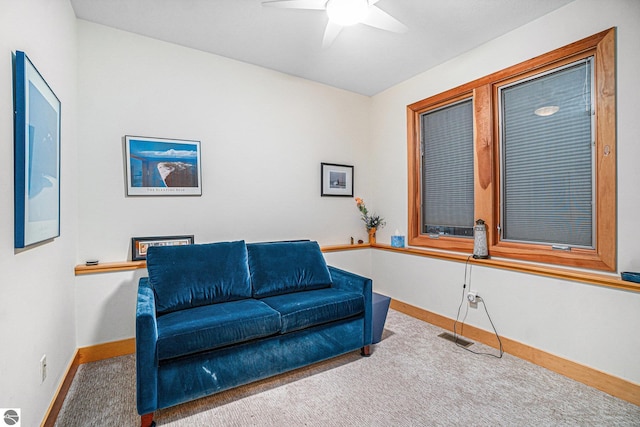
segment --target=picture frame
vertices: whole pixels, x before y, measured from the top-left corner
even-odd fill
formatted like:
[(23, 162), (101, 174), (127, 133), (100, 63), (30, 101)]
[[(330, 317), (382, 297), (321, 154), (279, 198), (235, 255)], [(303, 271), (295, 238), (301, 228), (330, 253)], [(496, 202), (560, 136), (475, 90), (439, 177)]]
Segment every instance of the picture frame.
[(182, 235), (180, 236), (167, 236), (145, 237), (133, 237), (131, 241), (132, 254), (131, 261), (146, 260), (147, 251), (150, 246), (172, 246), (189, 245), (194, 244), (194, 235)]
[(61, 132), (61, 102), (25, 53), (17, 50), (13, 56), (14, 88), (14, 247), (19, 249), (60, 236), (60, 154)]
[(321, 163), (321, 196), (353, 197), (354, 191), (354, 181), (353, 177), (354, 169), (353, 165), (346, 165), (330, 163)]
[(201, 152), (200, 141), (148, 137), (125, 135), (125, 149), (127, 196), (202, 196)]

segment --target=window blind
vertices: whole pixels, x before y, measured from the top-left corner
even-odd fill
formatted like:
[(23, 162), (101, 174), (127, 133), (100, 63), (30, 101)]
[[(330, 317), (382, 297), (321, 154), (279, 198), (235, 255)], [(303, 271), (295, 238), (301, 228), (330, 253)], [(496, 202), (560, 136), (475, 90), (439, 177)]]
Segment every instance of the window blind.
[[(502, 173), (502, 238), (506, 240), (574, 246), (594, 247), (593, 145), (591, 104), (592, 77), (590, 60), (584, 60), (551, 73), (501, 89), (501, 152), (503, 164)], [(559, 107), (558, 111), (548, 116), (540, 116), (533, 112), (540, 108), (549, 106)]]
[(456, 227), (467, 228), (466, 232), (461, 230), (446, 232), (444, 234), (453, 234), (472, 235), (474, 215), (473, 118), (473, 101), (469, 99), (459, 103), (426, 113), (422, 117), (422, 174), (423, 178), (422, 189), (422, 207), (424, 232), (431, 232), (430, 227), (441, 231), (445, 228)]

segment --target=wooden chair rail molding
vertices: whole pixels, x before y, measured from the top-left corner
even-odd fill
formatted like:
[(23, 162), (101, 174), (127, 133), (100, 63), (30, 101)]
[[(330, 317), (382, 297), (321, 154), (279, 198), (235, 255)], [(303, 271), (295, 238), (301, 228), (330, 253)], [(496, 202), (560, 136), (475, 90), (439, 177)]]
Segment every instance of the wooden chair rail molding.
[[(532, 274), (564, 280), (573, 281), (636, 292), (640, 292), (640, 284), (623, 280), (618, 276), (611, 274), (601, 274), (563, 268), (550, 267), (545, 265), (531, 264), (500, 259), (475, 259), (471, 258), (468, 262), (488, 267)], [(399, 248), (380, 243), (366, 244), (325, 246), (321, 248), (324, 253), (343, 251), (357, 250), (369, 248), (425, 257), (461, 262), (466, 262), (469, 255), (457, 253), (407, 247)], [(75, 275), (82, 275), (142, 269), (146, 268), (146, 261), (126, 261), (124, 262), (111, 262), (88, 266), (78, 264), (75, 268)]]
[(146, 268), (146, 261), (125, 261), (123, 262), (117, 262), (101, 263), (94, 265), (77, 265), (75, 268), (75, 275), (79, 275), (103, 273), (112, 272), (142, 269)]
[[(80, 264), (75, 267), (75, 275), (81, 275), (103, 273), (133, 270), (146, 268), (146, 261), (124, 261), (122, 262), (115, 262), (101, 263), (94, 265), (88, 265)], [(371, 247), (371, 245), (367, 243), (363, 244), (345, 245), (339, 245), (325, 246), (321, 248), (322, 252), (332, 252), (363, 249)]]

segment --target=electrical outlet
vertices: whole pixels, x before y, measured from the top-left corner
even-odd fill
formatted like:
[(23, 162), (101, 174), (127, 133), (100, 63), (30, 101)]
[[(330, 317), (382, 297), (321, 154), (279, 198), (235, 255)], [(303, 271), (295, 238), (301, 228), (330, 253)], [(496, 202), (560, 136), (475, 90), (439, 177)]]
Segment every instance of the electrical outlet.
[(41, 357), (40, 362), (41, 384), (42, 382), (43, 384), (45, 380), (47, 375), (47, 365), (46, 354)]
[(478, 296), (476, 291), (469, 291), (467, 295), (467, 299), (469, 304), (469, 307), (475, 309), (478, 307), (478, 300), (481, 298)]
[(475, 291), (469, 291), (467, 295), (467, 298), (470, 303), (476, 303), (477, 301), (477, 292)]

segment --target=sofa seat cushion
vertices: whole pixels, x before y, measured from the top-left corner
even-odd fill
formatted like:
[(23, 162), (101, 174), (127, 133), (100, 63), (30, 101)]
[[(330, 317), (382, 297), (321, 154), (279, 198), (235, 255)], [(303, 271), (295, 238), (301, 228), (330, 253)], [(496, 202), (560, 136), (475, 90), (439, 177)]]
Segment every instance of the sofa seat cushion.
[(149, 247), (147, 255), (147, 268), (149, 275), (149, 281), (155, 293), (157, 309), (159, 314), (205, 305), (242, 299), (251, 296), (251, 287), (246, 246), (244, 241), (235, 241), (181, 246)]
[(247, 244), (248, 260), (254, 297), (259, 298), (293, 292), (331, 287), (332, 280), (323, 255), (317, 242), (311, 241), (294, 241), (289, 242), (254, 243)]
[(158, 317), (157, 321), (158, 333), (157, 348), (158, 358), (162, 360), (213, 349), (275, 334), (279, 332), (281, 324), (279, 313), (260, 301), (251, 299), (241, 300), (198, 307), (172, 312)]
[(364, 312), (364, 296), (359, 293), (345, 291), (333, 288), (323, 289), (292, 293), (265, 298), (261, 300), (280, 313), (282, 325), (281, 330), (282, 334), (354, 316)]

